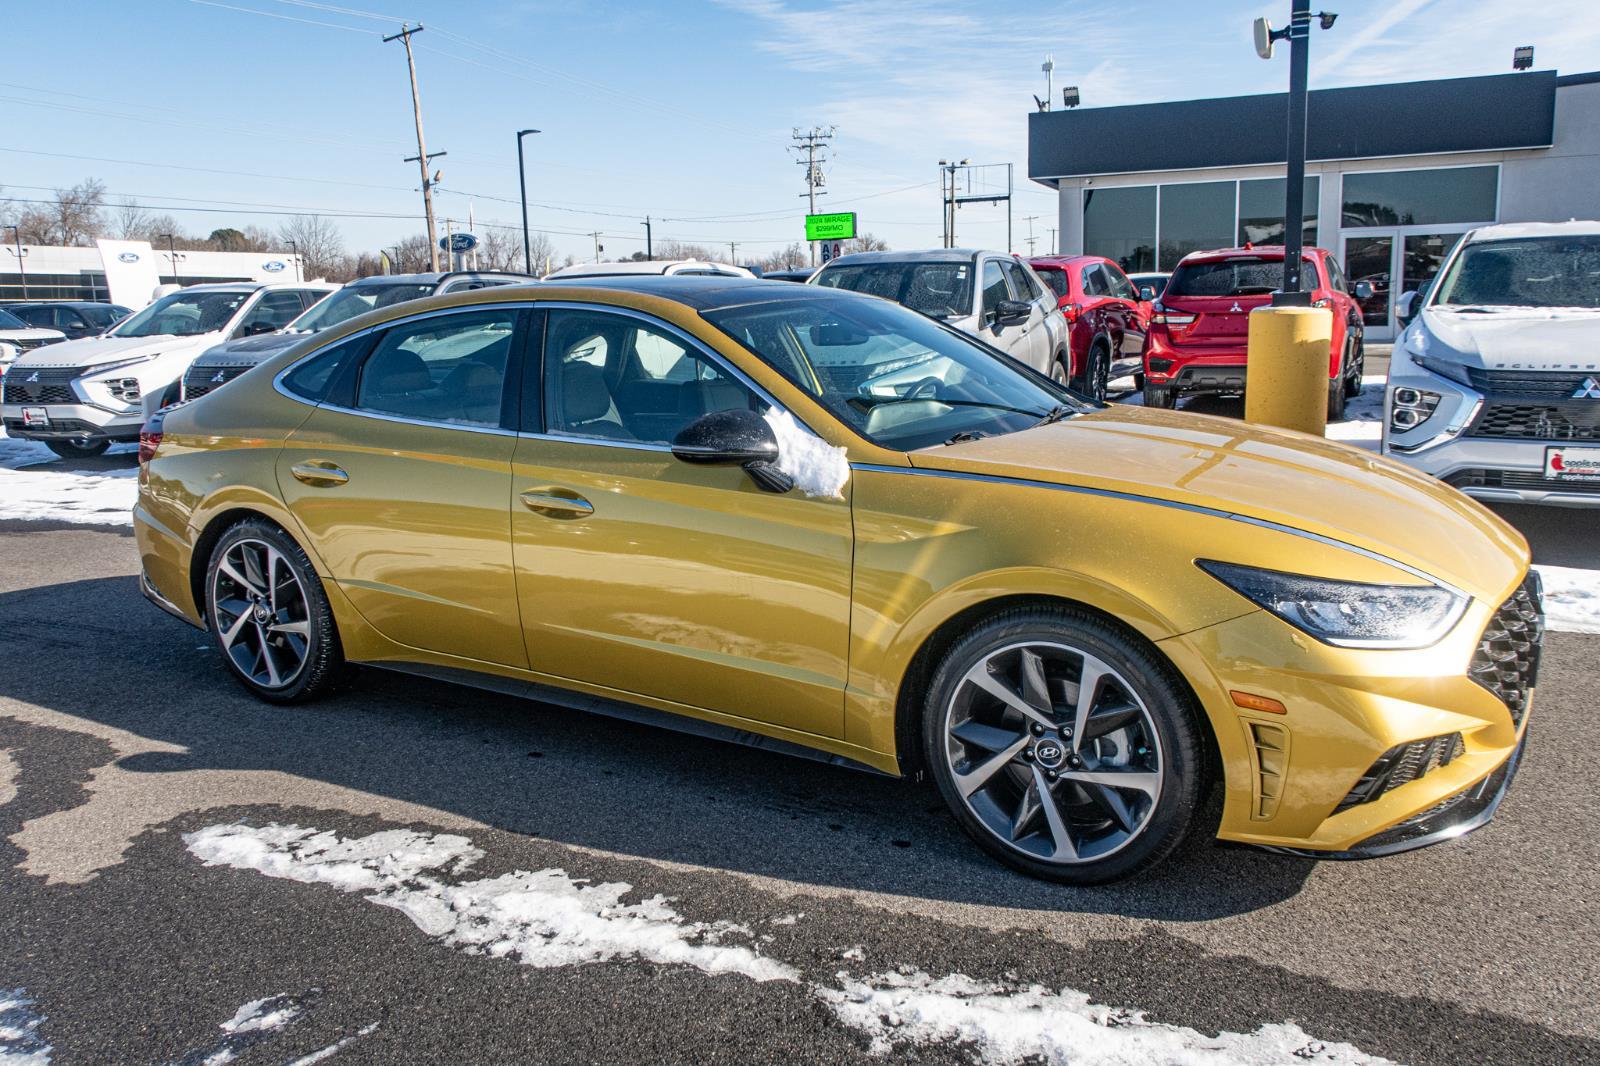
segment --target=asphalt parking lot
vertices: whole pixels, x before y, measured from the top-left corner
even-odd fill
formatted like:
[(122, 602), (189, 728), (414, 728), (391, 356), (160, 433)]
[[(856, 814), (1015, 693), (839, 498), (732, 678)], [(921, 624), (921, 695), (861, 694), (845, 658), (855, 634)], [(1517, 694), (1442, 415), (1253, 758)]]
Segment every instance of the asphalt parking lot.
[[(1203, 845), (1141, 881), (1078, 891), (1032, 881), (991, 864), (959, 835), (929, 788), (372, 670), (328, 702), (291, 710), (254, 702), (226, 676), (201, 635), (146, 605), (137, 592), (134, 543), (123, 528), (7, 520), (0, 530), (0, 1062), (100, 1063), (498, 1061), (625, 1062), (912, 1061), (1569, 1062), (1600, 1060), (1600, 901), (1596, 889), (1600, 808), (1587, 755), (1599, 746), (1600, 635), (1551, 634), (1525, 764), (1496, 821), (1464, 841), (1375, 863), (1326, 864)], [(1510, 514), (1533, 533), (1537, 555), (1593, 567), (1592, 514)], [(99, 460), (114, 473), (129, 457)]]

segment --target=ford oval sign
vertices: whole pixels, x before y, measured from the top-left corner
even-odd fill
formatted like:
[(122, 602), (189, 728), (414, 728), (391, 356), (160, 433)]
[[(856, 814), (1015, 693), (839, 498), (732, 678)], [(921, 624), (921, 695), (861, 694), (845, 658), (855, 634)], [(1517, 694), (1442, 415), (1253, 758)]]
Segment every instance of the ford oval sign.
[(263, 271), (274, 273), (283, 271), (287, 267), (284, 262), (275, 260), (266, 262), (262, 266)]
[(140, 254), (130, 251), (125, 251), (117, 255), (118, 261), (124, 263), (135, 263), (140, 261)]
[(468, 232), (455, 232), (444, 238), (440, 238), (439, 243), (441, 249), (457, 253), (466, 253), (478, 245), (478, 237)]

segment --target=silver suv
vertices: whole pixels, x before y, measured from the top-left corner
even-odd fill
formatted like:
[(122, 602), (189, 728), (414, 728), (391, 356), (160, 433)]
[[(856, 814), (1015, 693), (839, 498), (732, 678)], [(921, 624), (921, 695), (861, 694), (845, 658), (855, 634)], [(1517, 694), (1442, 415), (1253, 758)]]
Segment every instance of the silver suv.
[(1479, 499), (1574, 506), (1600, 506), (1600, 221), (1495, 225), (1468, 232), (1453, 251), (1425, 295), (1407, 292), (1398, 301), (1402, 318), (1421, 309), (1395, 343), (1386, 395), (1382, 453), (1425, 471)]

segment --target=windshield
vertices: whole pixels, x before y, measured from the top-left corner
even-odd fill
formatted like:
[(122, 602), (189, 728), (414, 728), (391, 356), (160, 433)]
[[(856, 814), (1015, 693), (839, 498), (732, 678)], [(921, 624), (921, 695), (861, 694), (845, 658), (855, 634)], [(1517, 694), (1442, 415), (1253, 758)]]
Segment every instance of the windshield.
[(33, 328), (16, 316), (4, 310), (0, 310), (0, 329), (26, 329)]
[(289, 324), (288, 330), (295, 332), (315, 332), (326, 329), (371, 310), (430, 296), (436, 287), (432, 284), (397, 283), (391, 284), (348, 286), (323, 300)]
[(703, 313), (706, 319), (811, 395), (840, 420), (874, 443), (900, 451), (1027, 429), (1048, 415), (1078, 414), (1091, 408), (1069, 393), (1007, 357), (925, 317), (889, 303), (833, 296), (746, 305)]
[(112, 331), (113, 335), (121, 337), (189, 336), (223, 330), (251, 293), (232, 291), (180, 292), (164, 297), (133, 316)]
[(819, 286), (846, 289), (887, 298), (923, 314), (941, 318), (964, 317), (972, 313), (972, 268), (969, 262), (941, 262), (913, 263), (876, 262), (866, 264), (837, 266), (822, 270), (813, 283)]
[(1436, 286), (1435, 306), (1479, 306), (1600, 308), (1600, 234), (1481, 241), (1465, 245)]
[(1283, 259), (1239, 258), (1219, 261), (1180, 264), (1171, 277), (1165, 292), (1165, 296), (1232, 297), (1267, 294), (1279, 288), (1283, 280)]

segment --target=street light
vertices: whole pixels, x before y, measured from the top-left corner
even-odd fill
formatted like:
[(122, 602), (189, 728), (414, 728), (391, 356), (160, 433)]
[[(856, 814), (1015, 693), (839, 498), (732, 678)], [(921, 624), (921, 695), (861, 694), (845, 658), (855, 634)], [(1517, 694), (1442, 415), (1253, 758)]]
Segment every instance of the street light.
[[(1272, 294), (1273, 306), (1310, 306), (1311, 294), (1301, 290), (1301, 281), (1304, 215), (1304, 183), (1306, 156), (1307, 93), (1309, 36), (1311, 19), (1310, 0), (1291, 0), (1290, 25), (1275, 31), (1264, 17), (1254, 22), (1254, 49), (1262, 59), (1271, 59), (1276, 41), (1287, 39), (1290, 44), (1290, 86), (1288, 100), (1284, 258), (1283, 281), (1280, 289)], [(1318, 15), (1322, 29), (1331, 28), (1338, 14), (1323, 12)]]
[(178, 256), (175, 250), (175, 235), (168, 233), (157, 235), (164, 238), (168, 241), (169, 247), (169, 258), (172, 264), (174, 281), (181, 286), (181, 274), (178, 268)]
[(539, 129), (524, 129), (517, 131), (517, 146), (523, 234), (524, 240), (525, 273), (532, 275), (531, 262), (531, 243), (529, 230), (523, 142), (527, 135), (541, 133)]
[(27, 253), (23, 247), (20, 238), (20, 230), (17, 224), (6, 224), (3, 228), (9, 228), (13, 233), (15, 248), (21, 282), (23, 299), (28, 300), (29, 294), (24, 262), (24, 258)]
[(290, 246), (293, 254), (292, 257), (295, 264), (295, 272), (296, 283), (301, 282), (301, 269), (298, 250), (297, 243), (294, 239), (285, 239)]

